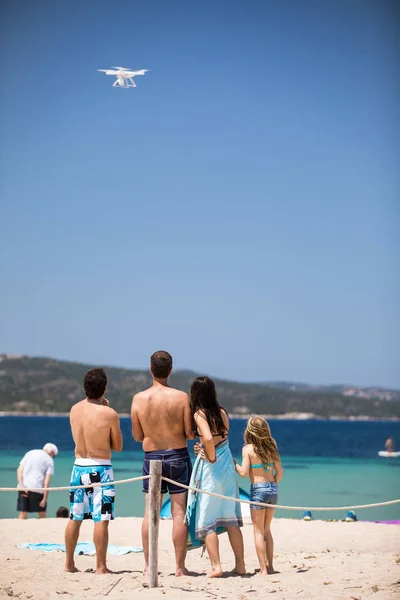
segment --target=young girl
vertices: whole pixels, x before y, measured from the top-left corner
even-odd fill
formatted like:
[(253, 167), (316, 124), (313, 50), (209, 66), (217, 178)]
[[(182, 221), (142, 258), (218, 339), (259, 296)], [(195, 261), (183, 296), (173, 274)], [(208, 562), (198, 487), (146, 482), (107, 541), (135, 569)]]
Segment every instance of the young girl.
[[(191, 386), (190, 403), (193, 420), (193, 429), (200, 439), (201, 446), (192, 473), (190, 485), (204, 490), (239, 499), (239, 492), (234, 464), (228, 442), (229, 418), (225, 410), (219, 405), (214, 382), (209, 377), (197, 377)], [(244, 551), (242, 534), (240, 529), (242, 522), (240, 503), (196, 492), (189, 491), (186, 516), (193, 547), (205, 543), (211, 564), (211, 570), (208, 577), (222, 577), (222, 569), (219, 551), (218, 534), (227, 531), (235, 559), (235, 574), (245, 575)]]
[[(261, 416), (254, 416), (249, 419), (244, 435), (245, 445), (242, 452), (242, 463), (241, 467), (235, 460), (235, 467), (238, 474), (244, 478), (250, 475), (251, 487), (250, 499), (254, 502), (260, 502), (270, 504), (277, 504), (278, 498), (278, 488), (277, 484), (283, 475), (283, 471), (276, 442), (272, 437), (268, 423)], [(260, 575), (274, 574), (273, 561), (273, 540), (270, 528), (275, 509), (250, 504), (250, 510), (254, 533), (256, 550), (260, 566)]]

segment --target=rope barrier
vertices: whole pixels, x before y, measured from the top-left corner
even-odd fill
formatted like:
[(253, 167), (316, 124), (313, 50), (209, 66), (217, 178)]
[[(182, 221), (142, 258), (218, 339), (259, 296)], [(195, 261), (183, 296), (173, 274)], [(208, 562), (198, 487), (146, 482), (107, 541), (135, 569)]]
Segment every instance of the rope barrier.
[(49, 491), (62, 491), (74, 489), (83, 489), (113, 485), (116, 485), (133, 482), (150, 478), (150, 475), (149, 475), (121, 480), (110, 482), (97, 483), (93, 483), (89, 485), (69, 486), (58, 487), (38, 488), (20, 488), (16, 487), (4, 488), (0, 488), (0, 492), (9, 492), (32, 491), (36, 492)]
[[(340, 511), (369, 508), (392, 505), (400, 503), (400, 499), (362, 505), (355, 505), (336, 507), (320, 507), (279, 505), (275, 505), (253, 501), (228, 497), (223, 495), (178, 483), (166, 477), (162, 476), (163, 480), (174, 485), (198, 493), (202, 493), (219, 498), (230, 500), (239, 503), (256, 505), (264, 508), (268, 508), (288, 510), (297, 510), (302, 511), (306, 510), (319, 511)], [(12, 492), (27, 491), (43, 492), (46, 491), (65, 491), (73, 489), (83, 489), (113, 485), (117, 485), (150, 479), (150, 475), (146, 475), (112, 482), (94, 483), (90, 485), (69, 486), (42, 488), (20, 488), (16, 487), (0, 488), (0, 492)]]
[(256, 505), (265, 508), (278, 508), (286, 510), (298, 510), (302, 511), (306, 510), (319, 511), (327, 511), (336, 510), (340, 511), (356, 509), (360, 509), (381, 506), (390, 505), (400, 503), (400, 499), (383, 502), (364, 505), (356, 505), (340, 507), (311, 507), (309, 506), (303, 507), (280, 505), (275, 505), (252, 501), (228, 497), (226, 496), (204, 490), (199, 489), (192, 486), (187, 486), (174, 481), (163, 476), (162, 479), (179, 487), (199, 493), (203, 493), (212, 496), (241, 503)]

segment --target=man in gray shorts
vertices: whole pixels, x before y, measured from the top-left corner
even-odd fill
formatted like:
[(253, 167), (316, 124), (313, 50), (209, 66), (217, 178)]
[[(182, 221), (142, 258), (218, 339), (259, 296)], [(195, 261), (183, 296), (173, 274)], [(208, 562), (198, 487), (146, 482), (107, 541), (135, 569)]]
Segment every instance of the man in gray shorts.
[[(133, 438), (137, 441), (141, 441), (145, 456), (143, 467), (143, 475), (149, 474), (150, 459), (162, 461), (162, 475), (189, 486), (191, 472), (191, 463), (187, 447), (187, 439), (194, 439), (195, 435), (192, 429), (192, 420), (188, 395), (181, 391), (169, 387), (168, 378), (172, 369), (172, 357), (168, 352), (159, 351), (152, 354), (150, 369), (153, 379), (153, 385), (148, 389), (135, 395), (133, 399), (131, 413)], [(188, 533), (187, 526), (184, 521), (187, 499), (187, 490), (162, 481), (161, 494), (169, 491), (171, 498), (171, 509), (173, 521), (173, 539), (176, 561), (176, 576), (186, 575), (185, 561)], [(142, 527), (142, 538), (145, 560), (143, 575), (148, 573), (148, 480), (143, 480), (143, 490), (146, 495), (145, 512)]]

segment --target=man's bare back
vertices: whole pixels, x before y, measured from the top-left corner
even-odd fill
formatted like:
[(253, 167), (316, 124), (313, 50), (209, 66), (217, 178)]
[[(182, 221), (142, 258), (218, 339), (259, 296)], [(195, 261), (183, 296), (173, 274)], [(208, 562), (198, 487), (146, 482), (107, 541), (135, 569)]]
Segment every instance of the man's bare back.
[(70, 413), (70, 421), (72, 434), (75, 444), (75, 456), (79, 458), (102, 459), (110, 459), (112, 450), (120, 452), (122, 448), (122, 437), (117, 413), (105, 402), (104, 404), (85, 399), (73, 406)]
[(150, 370), (153, 380), (153, 386), (134, 396), (131, 409), (132, 433), (135, 440), (142, 442), (145, 453), (142, 470), (143, 480), (142, 490), (146, 495), (144, 519), (142, 525), (142, 538), (145, 561), (144, 575), (147, 574), (149, 557), (149, 540), (148, 536), (149, 514), (149, 476), (152, 460), (161, 461), (163, 477), (169, 480), (162, 479), (160, 493), (170, 493), (173, 522), (173, 541), (175, 549), (176, 566), (175, 575), (179, 576), (187, 574), (185, 562), (188, 532), (185, 517), (187, 494), (185, 487), (189, 484), (192, 468), (186, 441), (195, 437), (192, 428), (192, 419), (188, 395), (169, 386), (168, 379), (172, 370), (172, 356), (163, 350), (154, 352), (150, 359)]
[(138, 441), (142, 441), (143, 451), (148, 452), (158, 450), (178, 449), (186, 447), (186, 440), (191, 437), (192, 421), (188, 395), (181, 391), (160, 383), (155, 382), (150, 388), (135, 395), (133, 399), (131, 412), (133, 437)]
[(94, 542), (96, 550), (96, 574), (110, 573), (106, 563), (109, 523), (114, 517), (115, 492), (113, 471), (110, 458), (112, 450), (120, 453), (123, 444), (118, 415), (110, 406), (104, 395), (107, 390), (107, 376), (103, 368), (95, 368), (88, 371), (84, 377), (83, 386), (87, 397), (73, 406), (70, 412), (70, 422), (72, 434), (75, 444), (75, 460), (70, 482), (70, 519), (65, 530), (65, 540), (66, 554), (65, 571), (74, 573), (78, 570), (75, 565), (75, 551), (79, 536), (80, 527), (84, 519), (92, 519), (94, 523)]

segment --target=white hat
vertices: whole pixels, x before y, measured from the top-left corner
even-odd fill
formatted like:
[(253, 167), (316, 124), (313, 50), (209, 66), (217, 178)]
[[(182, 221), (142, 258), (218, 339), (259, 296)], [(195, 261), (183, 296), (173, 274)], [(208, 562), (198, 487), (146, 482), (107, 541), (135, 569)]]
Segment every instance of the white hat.
[(58, 449), (56, 445), (52, 443), (46, 443), (42, 449), (48, 453), (53, 453), (54, 456), (57, 456), (58, 452)]

